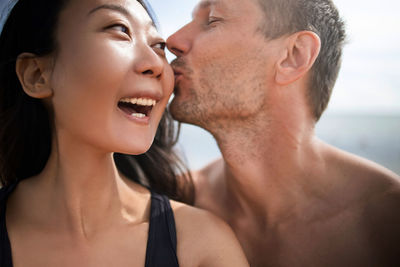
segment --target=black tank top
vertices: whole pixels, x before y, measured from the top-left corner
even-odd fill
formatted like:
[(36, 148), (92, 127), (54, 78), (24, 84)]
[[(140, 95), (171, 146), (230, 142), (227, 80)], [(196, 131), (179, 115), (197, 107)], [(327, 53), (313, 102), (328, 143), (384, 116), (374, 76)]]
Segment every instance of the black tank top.
[[(174, 216), (170, 204), (169, 200), (166, 196), (151, 192), (151, 207), (149, 227), (147, 246), (146, 252), (145, 267), (179, 267), (176, 251), (177, 245), (176, 233)], [(10, 243), (6, 227), (6, 220), (5, 216), (7, 199), (10, 193), (13, 191), (17, 184), (14, 184), (10, 186), (0, 189), (0, 267), (13, 267), (12, 260), (12, 256)]]

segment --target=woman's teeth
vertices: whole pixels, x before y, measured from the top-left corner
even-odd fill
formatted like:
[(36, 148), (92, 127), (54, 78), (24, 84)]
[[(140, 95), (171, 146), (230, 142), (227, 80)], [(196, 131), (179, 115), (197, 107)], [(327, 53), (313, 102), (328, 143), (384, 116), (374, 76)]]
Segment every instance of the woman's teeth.
[(132, 113), (131, 116), (134, 117), (139, 118), (143, 118), (147, 115), (140, 113)]
[(157, 101), (149, 98), (124, 98), (120, 100), (118, 105), (120, 109), (121, 109), (129, 115), (136, 118), (143, 118), (149, 115), (153, 107), (156, 105)]
[(129, 103), (144, 106), (155, 106), (156, 102), (156, 100), (154, 100), (146, 98), (124, 98), (120, 100), (120, 102), (125, 103)]

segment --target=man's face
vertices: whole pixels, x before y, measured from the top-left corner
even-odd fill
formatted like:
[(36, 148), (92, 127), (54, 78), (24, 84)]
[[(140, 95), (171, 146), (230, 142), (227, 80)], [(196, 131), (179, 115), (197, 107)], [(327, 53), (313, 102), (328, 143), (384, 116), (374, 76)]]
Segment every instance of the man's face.
[(268, 83), (272, 75), (272, 65), (273, 46), (263, 35), (259, 28), (264, 15), (255, 0), (202, 0), (195, 9), (193, 13), (193, 20), (167, 39), (168, 48), (178, 57), (172, 63), (175, 73), (175, 97), (170, 106), (171, 113), (177, 120), (198, 125), (207, 128), (211, 122), (228, 121), (237, 120), (241, 121), (249, 119), (264, 109)]

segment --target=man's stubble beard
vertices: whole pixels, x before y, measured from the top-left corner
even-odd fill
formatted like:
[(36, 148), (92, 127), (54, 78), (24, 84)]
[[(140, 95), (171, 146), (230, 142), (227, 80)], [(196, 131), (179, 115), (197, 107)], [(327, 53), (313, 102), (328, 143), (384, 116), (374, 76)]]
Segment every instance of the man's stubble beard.
[(193, 88), (188, 88), (186, 95), (190, 96), (185, 96), (186, 100), (182, 100), (180, 95), (175, 95), (169, 107), (169, 110), (173, 118), (178, 121), (184, 123), (199, 125), (202, 120), (198, 118), (204, 117), (198, 106), (198, 101), (197, 96)]
[[(259, 59), (259, 55), (256, 50), (251, 52), (238, 55), (234, 60), (228, 57), (221, 57), (201, 62), (196, 66), (195, 70), (187, 65), (182, 59), (178, 59), (171, 64), (185, 70), (185, 79), (178, 84), (177, 96), (171, 102), (170, 109), (172, 116), (178, 121), (195, 125), (205, 129), (212, 133), (219, 130), (243, 126), (256, 118), (257, 115), (265, 109), (265, 104), (267, 92), (265, 68), (264, 61)], [(178, 88), (185, 85), (185, 88)]]
[[(243, 125), (244, 127), (245, 122), (249, 122), (249, 117), (254, 118), (255, 114), (264, 108), (265, 88), (261, 82), (257, 83), (257, 78), (252, 76), (245, 79), (234, 77), (234, 74), (214, 73), (203, 72), (197, 81), (193, 81), (190, 77), (186, 77), (190, 82), (190, 86), (182, 92), (181, 88), (178, 89), (179, 93), (172, 101), (170, 105), (170, 111), (174, 119), (181, 122), (195, 125), (205, 129), (212, 133), (217, 131), (229, 129), (235, 125)], [(244, 95), (240, 90), (248, 90)], [(240, 83), (248, 85), (241, 88)], [(232, 81), (232, 83), (225, 81)]]

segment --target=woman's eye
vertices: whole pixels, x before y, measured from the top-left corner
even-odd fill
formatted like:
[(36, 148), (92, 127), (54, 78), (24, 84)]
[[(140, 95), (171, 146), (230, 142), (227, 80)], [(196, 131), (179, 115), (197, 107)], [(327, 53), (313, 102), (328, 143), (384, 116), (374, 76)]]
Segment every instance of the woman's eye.
[(108, 29), (112, 29), (117, 31), (122, 32), (128, 35), (129, 35), (129, 28), (122, 24), (114, 24), (116, 25), (112, 25), (106, 28)]
[(162, 42), (155, 44), (153, 47), (157, 49), (164, 50), (165, 50), (166, 44), (165, 42)]

